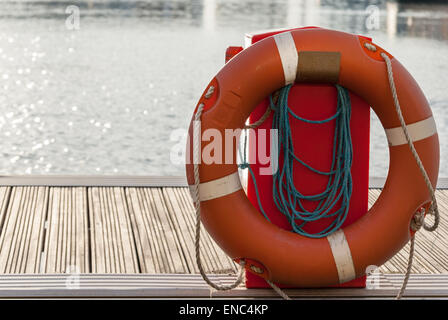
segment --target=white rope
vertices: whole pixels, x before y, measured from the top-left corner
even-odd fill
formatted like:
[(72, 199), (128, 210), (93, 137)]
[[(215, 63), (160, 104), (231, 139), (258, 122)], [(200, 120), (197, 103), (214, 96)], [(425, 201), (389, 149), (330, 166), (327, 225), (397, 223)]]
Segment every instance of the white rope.
[[(424, 179), (431, 196), (432, 202), (427, 213), (434, 215), (434, 221), (433, 225), (429, 225), (424, 222), (424, 212), (418, 211), (414, 216), (411, 222), (411, 229), (416, 233), (422, 226), (426, 230), (432, 232), (436, 230), (440, 221), (440, 216), (434, 189), (426, 171), (418, 154), (412, 141), (402, 114), (401, 109), (396, 90), (392, 67), (390, 59), (385, 53), (381, 53), (381, 57), (385, 60), (389, 83), (397, 115), (406, 138), (407, 143), (414, 158)], [(415, 233), (411, 238), (409, 257), (407, 268), (403, 282), (399, 292), (396, 297), (396, 299), (401, 299), (405, 291), (409, 279), (413, 261), (415, 242)], [(370, 50), (370, 47), (365, 46)]]
[(402, 283), (401, 287), (395, 299), (398, 300), (402, 298), (406, 289), (410, 275), (413, 262), (415, 241), (415, 234), (411, 236), (410, 245), (410, 251), (409, 253), (407, 266), (405, 276)]
[[(196, 225), (195, 248), (196, 262), (200, 273), (205, 282), (214, 289), (222, 291), (234, 289), (240, 285), (243, 280), (245, 261), (243, 260), (240, 261), (240, 268), (237, 279), (231, 285), (219, 285), (210, 280), (205, 271), (202, 264), (200, 252), (200, 242), (201, 220), (200, 207), (199, 188), (200, 180), (198, 159), (194, 159), (194, 185), (192, 189), (193, 199), (195, 207), (196, 217)], [(199, 149), (199, 144), (201, 137), (201, 117), (204, 106), (204, 104), (200, 104), (194, 118), (194, 128), (193, 133), (197, 133), (198, 137), (193, 144), (193, 152), (194, 156), (201, 156), (201, 152)]]
[(266, 279), (266, 281), (273, 289), (278, 294), (285, 300), (292, 300), (285, 292), (272, 282), (270, 280)]
[[(273, 110), (272, 107), (272, 105), (269, 105), (266, 110), (265, 112), (260, 119), (255, 122), (254, 123), (245, 125), (243, 129), (254, 129), (258, 127), (263, 123), (266, 121), (266, 120), (270, 115)], [(273, 98), (274, 102), (276, 102), (278, 98), (279, 94), (279, 91), (275, 91), (274, 95), (273, 93)]]
[(410, 243), (410, 249), (406, 271), (401, 287), (396, 297), (397, 300), (402, 298), (403, 295), (407, 286), (410, 275), (413, 262), (415, 243), (415, 232), (416, 232), (421, 228), (424, 223), (424, 214), (425, 214), (424, 210), (421, 210), (416, 213), (411, 221), (411, 228), (414, 233), (411, 238)]
[(265, 112), (260, 119), (255, 122), (254, 123), (245, 125), (244, 129), (254, 129), (258, 127), (268, 118), (271, 113), (272, 110), (271, 107), (268, 107)]
[(392, 68), (390, 58), (384, 53), (380, 53), (386, 63), (389, 82), (391, 91), (393, 98), (396, 111), (398, 117), (409, 147), (414, 158), (424, 179), (431, 196), (432, 202), (430, 207), (428, 213), (434, 215), (434, 223), (431, 227), (425, 223), (423, 225), (424, 229), (431, 232), (437, 229), (439, 223), (440, 217), (438, 209), (437, 201), (435, 196), (435, 192), (430, 180), (419, 156), (415, 148), (409, 133), (405, 122), (402, 114), (395, 86)]
[(376, 52), (377, 49), (376, 46), (375, 46), (371, 44), (366, 42), (364, 45), (367, 49), (373, 52)]

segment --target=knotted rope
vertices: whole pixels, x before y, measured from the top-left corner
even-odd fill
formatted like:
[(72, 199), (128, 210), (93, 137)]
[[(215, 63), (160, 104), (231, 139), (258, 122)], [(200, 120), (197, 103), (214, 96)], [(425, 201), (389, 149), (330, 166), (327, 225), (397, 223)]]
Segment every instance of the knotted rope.
[[(433, 225), (426, 224), (424, 220), (425, 216), (423, 211), (418, 211), (414, 216), (411, 222), (411, 228), (414, 233), (411, 238), (410, 249), (407, 268), (403, 282), (399, 292), (396, 297), (396, 299), (401, 299), (405, 291), (410, 275), (413, 261), (415, 242), (415, 234), (422, 226), (427, 231), (432, 232), (436, 230), (440, 221), (440, 216), (434, 189), (429, 178), (427, 173), (417, 152), (407, 129), (401, 110), (401, 108), (396, 90), (392, 67), (390, 59), (388, 55), (381, 52), (381, 56), (384, 60), (386, 64), (388, 79), (395, 108), (401, 127), (405, 135), (407, 143), (423, 177), (431, 197), (432, 201), (428, 211), (428, 214), (434, 215), (434, 221)], [(366, 43), (365, 47), (369, 50), (376, 51), (376, 47)]]

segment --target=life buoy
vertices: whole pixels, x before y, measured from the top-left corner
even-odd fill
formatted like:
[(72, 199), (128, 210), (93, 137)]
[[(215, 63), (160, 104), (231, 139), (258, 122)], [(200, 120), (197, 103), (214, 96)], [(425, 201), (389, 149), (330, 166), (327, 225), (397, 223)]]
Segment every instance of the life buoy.
[[(346, 228), (337, 231), (325, 238), (312, 239), (281, 229), (264, 219), (249, 201), (240, 183), (235, 155), (232, 163), (199, 163), (199, 195), (202, 221), (207, 230), (223, 250), (233, 259), (246, 261), (246, 270), (271, 281), (294, 286), (315, 287), (344, 283), (365, 274), (366, 268), (371, 265), (382, 265), (407, 243), (411, 236), (410, 223), (415, 212), (430, 203), (431, 199), (423, 178), (408, 146), (394, 107), (394, 101), (390, 90), (385, 62), (380, 54), (385, 54), (391, 59), (397, 92), (406, 124), (411, 137), (432, 185), (436, 186), (439, 163), (439, 142), (433, 117), (427, 100), (416, 82), (401, 64), (387, 52), (366, 38), (342, 32), (320, 29), (306, 29), (282, 33), (262, 40), (241, 52), (224, 66), (206, 88), (196, 107), (201, 106), (201, 132), (213, 128), (225, 136), (225, 129), (243, 128), (246, 120), (256, 105), (271, 93), (290, 83), (299, 82), (336, 83), (356, 93), (371, 105), (385, 129), (389, 144), (390, 161), (387, 179), (381, 195), (366, 215)], [(190, 185), (194, 184), (192, 157), (187, 160), (187, 178)], [(188, 147), (192, 155), (194, 141)], [(193, 137), (193, 120), (189, 130)], [(225, 155), (226, 149), (223, 145), (221, 154)]]

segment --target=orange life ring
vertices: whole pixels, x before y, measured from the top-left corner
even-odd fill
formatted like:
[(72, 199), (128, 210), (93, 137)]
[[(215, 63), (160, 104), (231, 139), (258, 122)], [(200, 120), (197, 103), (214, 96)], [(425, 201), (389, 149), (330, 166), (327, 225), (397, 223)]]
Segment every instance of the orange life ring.
[[(437, 183), (439, 160), (439, 142), (431, 110), (424, 95), (416, 82), (401, 64), (387, 52), (366, 38), (342, 32), (320, 29), (306, 29), (282, 33), (262, 40), (241, 52), (223, 67), (207, 87), (198, 103), (203, 106), (201, 130), (213, 128), (225, 135), (224, 129), (243, 128), (246, 120), (256, 105), (271, 93), (292, 82), (337, 83), (361, 96), (375, 111), (386, 131), (389, 143), (390, 161), (389, 171), (383, 191), (374, 205), (365, 216), (351, 225), (330, 235), (326, 238), (313, 239), (280, 229), (266, 220), (249, 201), (239, 182), (236, 159), (230, 164), (199, 164), (200, 184), (200, 204), (202, 221), (208, 231), (224, 251), (233, 259), (246, 259), (246, 269), (274, 282), (296, 286), (314, 287), (325, 286), (346, 282), (365, 274), (366, 268), (371, 265), (382, 265), (407, 243), (411, 236), (410, 221), (416, 211), (429, 204), (431, 198), (419, 169), (409, 149), (395, 111), (387, 76), (386, 65), (380, 53), (386, 53), (391, 59), (398, 96), (402, 107), (402, 112), (415, 146), (433, 186)], [(187, 178), (190, 185), (194, 184), (192, 159), (187, 159)], [(223, 146), (222, 153), (227, 152)]]

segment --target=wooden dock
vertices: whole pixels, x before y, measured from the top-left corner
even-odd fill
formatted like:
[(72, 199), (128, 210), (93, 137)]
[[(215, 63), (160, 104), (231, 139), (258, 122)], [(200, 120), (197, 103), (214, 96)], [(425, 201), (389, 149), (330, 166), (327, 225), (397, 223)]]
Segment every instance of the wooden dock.
[[(115, 279), (145, 279), (149, 281), (167, 281), (165, 287), (174, 285), (172, 279), (183, 279), (194, 286), (200, 286), (203, 294), (204, 287), (197, 274), (194, 251), (194, 212), (188, 189), (182, 178), (160, 178), (127, 180), (115, 178), (88, 178), (76, 177), (72, 179), (52, 177), (30, 178), (7, 178), (0, 178), (0, 296), (11, 294), (9, 285), (15, 284), (14, 289), (29, 278), (40, 286), (48, 282), (55, 284), (54, 291), (59, 288), (51, 279), (64, 279), (71, 274), (80, 274), (81, 279), (90, 279), (97, 277), (108, 280)], [(422, 230), (417, 235), (415, 260), (412, 271), (417, 276), (427, 275), (425, 279), (418, 278), (413, 286), (423, 282), (428, 284), (432, 276), (446, 287), (437, 287), (439, 296), (441, 290), (448, 294), (448, 264), (448, 189), (438, 189), (436, 193), (441, 213), (441, 223), (438, 231), (432, 234)], [(201, 246), (205, 269), (222, 281), (230, 279), (236, 270), (235, 264), (229, 259), (203, 230)], [(409, 245), (379, 269), (390, 285), (389, 289), (396, 287), (396, 281), (405, 271)], [(372, 205), (382, 189), (372, 188), (369, 193), (369, 204)], [(245, 296), (249, 292), (239, 288), (235, 296)], [(91, 295), (96, 296), (95, 292), (91, 290)], [(150, 297), (152, 292), (145, 292)]]

